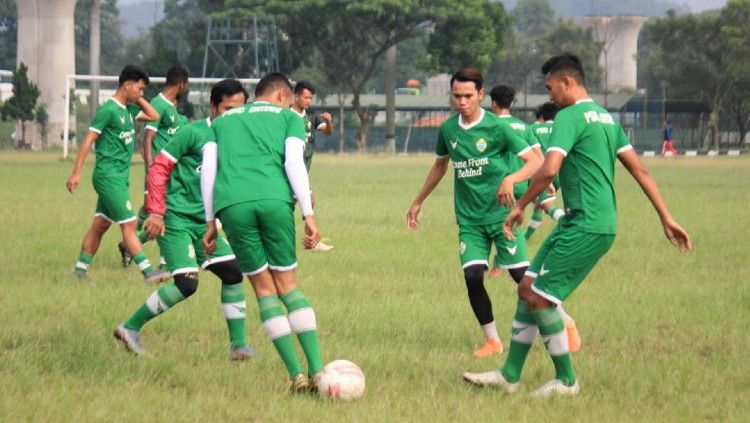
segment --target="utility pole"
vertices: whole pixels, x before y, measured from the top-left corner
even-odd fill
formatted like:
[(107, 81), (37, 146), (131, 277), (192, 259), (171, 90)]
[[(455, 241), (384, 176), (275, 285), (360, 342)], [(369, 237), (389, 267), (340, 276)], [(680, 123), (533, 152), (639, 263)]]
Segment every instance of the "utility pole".
[[(101, 5), (100, 0), (92, 0), (91, 5), (90, 38), (90, 75), (100, 75), (100, 70), (101, 34), (100, 30), (101, 26)], [(91, 116), (94, 116), (98, 104), (99, 92), (99, 81), (91, 81), (90, 86), (90, 92), (91, 96), (90, 102)]]

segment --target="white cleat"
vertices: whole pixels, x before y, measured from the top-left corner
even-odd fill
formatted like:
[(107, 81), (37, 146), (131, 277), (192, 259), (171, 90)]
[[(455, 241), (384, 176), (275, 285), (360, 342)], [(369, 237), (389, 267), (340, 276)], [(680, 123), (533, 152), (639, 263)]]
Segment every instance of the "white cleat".
[(516, 393), (519, 387), (519, 382), (511, 383), (507, 381), (499, 370), (494, 370), (489, 372), (479, 373), (473, 373), (465, 372), (462, 376), (465, 381), (476, 386), (485, 387), (494, 387), (499, 388), (511, 394)]
[(568, 386), (559, 380), (556, 379), (549, 381), (533, 392), (532, 392), (531, 396), (536, 397), (549, 397), (554, 395), (567, 396), (574, 396), (580, 394), (580, 387), (577, 380), (572, 386)]
[(324, 252), (332, 250), (335, 247), (333, 246), (325, 243), (321, 241), (319, 241), (315, 246), (310, 249), (310, 251), (317, 252)]

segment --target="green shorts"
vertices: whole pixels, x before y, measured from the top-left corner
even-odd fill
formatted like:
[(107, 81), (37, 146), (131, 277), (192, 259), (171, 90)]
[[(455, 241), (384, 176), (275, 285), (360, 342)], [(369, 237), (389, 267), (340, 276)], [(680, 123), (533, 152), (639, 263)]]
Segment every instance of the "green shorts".
[(99, 177), (92, 180), (93, 185), (98, 197), (95, 216), (100, 216), (113, 223), (121, 224), (136, 220), (136, 215), (134, 214), (129, 192), (129, 182), (127, 178), (109, 177)]
[(295, 237), (295, 227), (292, 203), (287, 201), (268, 199), (238, 203), (227, 207), (218, 212), (217, 216), (221, 221), (229, 242), (237, 258), (238, 264), (244, 275), (251, 276), (257, 274), (269, 267), (274, 270), (282, 271), (291, 270), (297, 267)]
[(219, 235), (216, 242), (218, 248), (206, 258), (202, 242), (202, 238), (206, 231), (206, 224), (198, 222), (187, 222), (183, 220), (170, 219), (168, 215), (165, 221), (165, 235), (156, 238), (162, 256), (165, 260), (167, 267), (174, 275), (197, 272), (200, 268), (204, 269), (212, 264), (231, 260), (235, 257), (227, 241), (223, 236)]
[(532, 287), (533, 291), (555, 304), (559, 304), (569, 297), (598, 261), (610, 248), (615, 238), (615, 234), (600, 234), (588, 233), (576, 230), (563, 230), (560, 226), (556, 226), (552, 233), (548, 236), (540, 247), (526, 273), (530, 277), (535, 278)]
[(497, 257), (495, 261), (499, 267), (506, 269), (513, 269), (529, 265), (527, 248), (523, 230), (519, 228), (515, 233), (516, 240), (511, 241), (506, 238), (502, 229), (502, 223), (498, 222), (494, 224), (482, 225), (459, 225), (459, 251), (462, 268), (477, 264), (483, 264), (486, 268), (493, 242), (497, 251)]

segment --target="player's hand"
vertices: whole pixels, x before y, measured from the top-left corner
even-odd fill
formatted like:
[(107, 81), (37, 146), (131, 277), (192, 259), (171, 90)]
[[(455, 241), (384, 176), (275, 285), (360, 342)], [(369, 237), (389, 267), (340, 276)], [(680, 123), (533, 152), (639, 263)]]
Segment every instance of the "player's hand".
[(146, 232), (150, 240), (154, 239), (158, 236), (165, 236), (165, 226), (163, 220), (160, 216), (153, 215), (149, 215), (149, 217), (145, 220), (143, 224), (143, 228)]
[(211, 221), (207, 222), (207, 229), (202, 241), (204, 249), (206, 255), (210, 255), (212, 253), (216, 250), (216, 241), (218, 233), (216, 226), (216, 220)]
[(498, 202), (501, 205), (509, 208), (512, 207), (515, 202), (514, 191), (514, 186), (513, 181), (508, 178), (504, 178), (497, 192), (497, 196)]
[(523, 222), (524, 214), (524, 210), (517, 206), (513, 206), (508, 215), (503, 223), (503, 231), (507, 239), (511, 240), (515, 240), (514, 232), (518, 229)]
[(679, 248), (681, 252), (686, 252), (692, 250), (692, 243), (689, 234), (675, 221), (670, 219), (662, 223), (665, 235), (670, 242), (675, 246)]
[(321, 119), (325, 121), (330, 124), (332, 121), (332, 116), (329, 112), (325, 112), (320, 115)]
[(306, 249), (310, 249), (316, 246), (320, 242), (321, 236), (318, 229), (313, 215), (304, 216), (305, 234), (303, 240), (303, 244)]
[(407, 229), (412, 230), (416, 230), (420, 225), (419, 218), (419, 214), (421, 210), (421, 205), (414, 202), (407, 213), (407, 217), (406, 221)]
[(73, 193), (74, 191), (77, 187), (79, 183), (80, 179), (80, 175), (76, 173), (72, 173), (66, 183), (66, 186), (69, 192)]
[(554, 195), (556, 192), (556, 188), (555, 190), (554, 184), (551, 183), (547, 188), (547, 194), (550, 196)]

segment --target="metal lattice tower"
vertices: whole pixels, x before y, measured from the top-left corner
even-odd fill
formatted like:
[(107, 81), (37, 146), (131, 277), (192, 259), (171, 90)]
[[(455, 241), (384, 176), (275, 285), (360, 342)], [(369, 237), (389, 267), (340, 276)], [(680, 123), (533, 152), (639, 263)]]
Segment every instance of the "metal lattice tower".
[(274, 17), (262, 17), (255, 16), (246, 18), (233, 18), (215, 19), (210, 16), (207, 24), (206, 41), (202, 77), (260, 77), (265, 73), (279, 71), (276, 24)]

